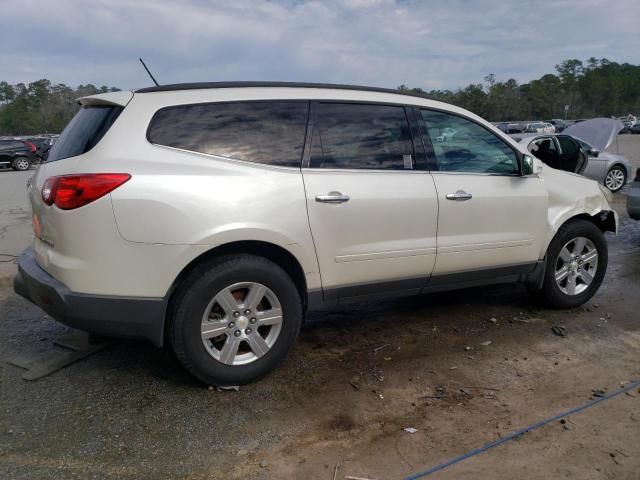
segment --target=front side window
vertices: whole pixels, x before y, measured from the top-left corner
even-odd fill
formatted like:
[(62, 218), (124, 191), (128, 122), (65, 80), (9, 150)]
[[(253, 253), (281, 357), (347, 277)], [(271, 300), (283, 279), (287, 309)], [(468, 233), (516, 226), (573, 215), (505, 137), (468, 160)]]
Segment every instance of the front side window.
[(292, 167), (300, 167), (302, 157), (308, 112), (308, 103), (297, 101), (255, 101), (253, 102), (233, 102), (175, 106), (165, 108), (157, 112), (151, 122), (148, 133), (148, 138), (151, 143), (202, 153), (263, 164)]
[(371, 169), (380, 169), (401, 170), (413, 168), (413, 148), (412, 139), (404, 107), (399, 106), (329, 103), (320, 103), (314, 128), (310, 164), (310, 168)]
[(513, 149), (497, 136), (479, 125), (465, 118), (448, 113), (426, 110), (421, 110), (421, 114), (426, 126), (427, 132), (433, 146), (433, 151), (437, 165), (437, 170), (447, 172), (483, 173), (512, 175), (519, 173), (517, 156)]

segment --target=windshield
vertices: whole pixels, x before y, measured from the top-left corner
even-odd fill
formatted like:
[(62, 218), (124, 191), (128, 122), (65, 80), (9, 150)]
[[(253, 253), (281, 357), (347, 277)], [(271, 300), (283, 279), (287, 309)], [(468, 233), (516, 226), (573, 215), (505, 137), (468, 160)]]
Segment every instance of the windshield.
[(117, 106), (88, 106), (80, 109), (80, 110), (69, 123), (64, 130), (51, 149), (47, 162), (51, 162), (83, 154), (92, 149), (101, 139), (115, 121), (123, 109), (123, 107)]

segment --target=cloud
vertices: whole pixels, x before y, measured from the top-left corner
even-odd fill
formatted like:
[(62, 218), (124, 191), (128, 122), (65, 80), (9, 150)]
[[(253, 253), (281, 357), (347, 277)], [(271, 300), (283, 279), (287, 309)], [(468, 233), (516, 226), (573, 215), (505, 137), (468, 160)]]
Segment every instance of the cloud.
[(640, 3), (635, 0), (545, 0), (531, 4), (499, 0), (430, 2), (418, 0), (361, 0), (333, 1), (299, 0), (230, 2), (201, 0), (166, 1), (160, 0), (50, 0), (4, 0), (0, 22), (3, 39), (3, 53), (0, 57), (0, 80), (26, 83), (43, 77), (72, 85), (91, 83), (133, 88), (150, 84), (136, 58), (142, 55), (161, 83), (215, 80), (279, 80), (351, 83), (391, 87), (403, 84), (425, 88), (456, 88), (481, 81), (489, 73), (495, 73), (498, 79), (514, 78), (524, 82), (553, 70), (554, 65), (567, 58), (606, 57), (613, 61), (638, 63), (637, 44), (637, 20), (640, 16)]

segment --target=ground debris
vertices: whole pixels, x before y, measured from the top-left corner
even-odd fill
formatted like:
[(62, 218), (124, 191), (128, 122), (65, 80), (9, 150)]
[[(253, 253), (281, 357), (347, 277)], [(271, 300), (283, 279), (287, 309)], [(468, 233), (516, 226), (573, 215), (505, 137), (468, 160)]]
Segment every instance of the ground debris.
[(490, 318), (488, 321), (491, 323), (495, 324), (497, 323), (497, 319), (494, 317)]
[(555, 335), (563, 337), (566, 336), (566, 328), (563, 326), (557, 326), (553, 325), (551, 329), (552, 331)]
[(237, 386), (217, 386), (216, 389), (218, 392), (227, 391), (233, 391), (238, 392), (240, 389), (240, 387), (236, 385)]
[(605, 389), (596, 389), (592, 390), (592, 396), (597, 398), (601, 398), (606, 396), (606, 392)]
[(406, 427), (402, 429), (407, 433), (412, 434), (416, 433), (418, 430), (416, 428), (410, 427)]
[(372, 349), (373, 353), (376, 353), (380, 351), (385, 348), (389, 347), (391, 345), (388, 343), (381, 345)]
[(492, 341), (490, 340), (482, 342), (479, 344), (482, 346), (488, 346), (492, 344)]

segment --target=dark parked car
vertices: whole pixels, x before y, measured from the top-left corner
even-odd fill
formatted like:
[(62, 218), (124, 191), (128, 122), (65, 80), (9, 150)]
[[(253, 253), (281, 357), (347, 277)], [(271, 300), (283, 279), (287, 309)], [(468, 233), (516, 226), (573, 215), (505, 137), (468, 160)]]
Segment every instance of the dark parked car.
[(634, 134), (640, 134), (640, 122), (632, 126), (629, 131)]
[(640, 221), (640, 167), (636, 172), (636, 177), (629, 190), (627, 198), (627, 210), (630, 217)]
[(0, 140), (0, 167), (10, 167), (16, 170), (24, 171), (29, 169), (32, 164), (37, 163), (37, 158), (35, 154), (37, 149), (33, 143), (17, 140)]
[(35, 154), (41, 162), (46, 161), (47, 156), (50, 149), (52, 145), (51, 138), (47, 137), (34, 137), (23, 140), (29, 143), (32, 143), (36, 148)]

